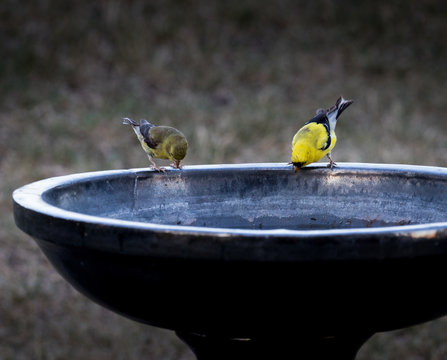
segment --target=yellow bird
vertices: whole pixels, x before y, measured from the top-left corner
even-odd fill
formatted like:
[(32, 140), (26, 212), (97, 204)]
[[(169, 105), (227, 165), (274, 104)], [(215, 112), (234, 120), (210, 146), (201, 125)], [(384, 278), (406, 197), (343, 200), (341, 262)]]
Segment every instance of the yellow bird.
[(129, 118), (123, 118), (123, 124), (131, 125), (140, 142), (142, 147), (146, 153), (154, 169), (158, 171), (165, 172), (165, 169), (157, 166), (153, 159), (167, 159), (174, 162), (170, 165), (175, 168), (181, 169), (180, 162), (186, 156), (188, 144), (184, 135), (178, 130), (172, 127), (166, 126), (156, 126), (143, 119), (139, 123)]
[(295, 135), (292, 142), (292, 150), (291, 163), (296, 173), (300, 167), (301, 168), (311, 163), (318, 161), (326, 155), (330, 161), (328, 166), (332, 169), (335, 164), (331, 156), (331, 151), (335, 146), (337, 139), (335, 132), (336, 123), (338, 118), (341, 114), (353, 101), (344, 99), (341, 96), (336, 102), (334, 106), (327, 110), (322, 109), (318, 109), (315, 117), (308, 121)]

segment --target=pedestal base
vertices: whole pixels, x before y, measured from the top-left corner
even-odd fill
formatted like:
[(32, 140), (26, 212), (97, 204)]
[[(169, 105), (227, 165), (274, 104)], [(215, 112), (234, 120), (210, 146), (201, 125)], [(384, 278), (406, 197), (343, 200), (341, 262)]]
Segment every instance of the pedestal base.
[(346, 336), (332, 337), (305, 336), (303, 335), (259, 338), (254, 339), (230, 338), (189, 333), (177, 332), (177, 334), (192, 350), (195, 354), (198, 360), (239, 360), (258, 359), (281, 360), (285, 359), (322, 360), (354, 360), (358, 351), (363, 344), (371, 335), (362, 335), (358, 334)]

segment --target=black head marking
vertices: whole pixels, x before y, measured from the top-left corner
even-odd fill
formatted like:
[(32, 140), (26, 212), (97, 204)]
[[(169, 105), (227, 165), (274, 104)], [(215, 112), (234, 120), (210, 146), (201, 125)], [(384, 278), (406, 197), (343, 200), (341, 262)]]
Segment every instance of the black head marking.
[(306, 163), (304, 162), (292, 162), (293, 166), (300, 168)]

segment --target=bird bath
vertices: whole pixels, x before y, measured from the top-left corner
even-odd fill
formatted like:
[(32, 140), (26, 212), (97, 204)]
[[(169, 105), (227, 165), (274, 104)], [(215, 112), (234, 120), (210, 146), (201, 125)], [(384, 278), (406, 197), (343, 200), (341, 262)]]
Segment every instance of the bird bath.
[(17, 189), (13, 194), (15, 222), (20, 229), (32, 236), (58, 272), (79, 291), (94, 301), (120, 314), (144, 323), (173, 330), (192, 348), (198, 359), (354, 359), (359, 348), (372, 334), (404, 327), (434, 319), (447, 313), (447, 296), (443, 286), (447, 269), (447, 169), (418, 166), (341, 163), (332, 171), (320, 164), (301, 169), (295, 174), (290, 164), (263, 164), (189, 166), (181, 170), (169, 170), (164, 174), (144, 169), (108, 171), (70, 175), (38, 181)]

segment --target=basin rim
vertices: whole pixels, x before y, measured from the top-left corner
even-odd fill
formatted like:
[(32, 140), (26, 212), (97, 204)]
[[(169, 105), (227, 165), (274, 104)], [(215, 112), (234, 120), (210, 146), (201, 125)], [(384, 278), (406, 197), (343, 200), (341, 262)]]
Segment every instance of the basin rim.
[[(244, 229), (218, 228), (178, 225), (166, 225), (108, 218), (80, 213), (59, 208), (45, 201), (42, 196), (47, 191), (56, 187), (67, 185), (90, 178), (95, 179), (113, 176), (142, 176), (154, 170), (143, 168), (87, 172), (54, 177), (41, 180), (22, 186), (13, 192), (14, 214), (17, 226), (34, 238), (50, 242), (68, 245), (66, 239), (52, 239), (55, 230), (45, 231), (43, 221), (71, 224), (71, 228), (82, 229), (66, 235), (71, 239), (78, 237), (71, 245), (114, 252), (137, 254), (153, 254), (157, 256), (169, 256), (175, 253), (183, 257), (200, 257), (207, 258), (212, 252), (215, 256), (222, 257), (223, 248), (230, 249), (225, 255), (239, 259), (249, 258), (251, 250), (244, 255), (238, 251), (230, 256), (231, 249), (240, 248), (246, 250), (249, 245), (246, 241), (260, 238), (262, 242), (256, 245), (254, 251), (264, 254), (269, 249), (279, 244), (291, 245), (295, 240), (301, 242), (300, 247), (321, 247), (323, 243), (336, 249), (338, 243), (346, 245), (352, 250), (337, 252), (335, 258), (363, 258), (367, 255), (352, 249), (359, 242), (367, 242), (372, 258), (429, 255), (444, 248), (447, 252), (447, 221), (426, 224), (387, 226), (382, 227), (304, 230), (274, 229), (268, 230), (256, 229), (250, 230)], [(337, 167), (333, 170), (335, 174), (340, 171), (364, 171), (421, 175), (447, 178), (447, 168), (415, 165), (360, 163), (338, 163)], [(253, 163), (251, 164), (225, 164), (184, 166), (183, 170), (166, 169), (168, 175), (179, 171), (188, 172), (229, 170), (262, 171), (292, 171), (292, 165), (285, 163)], [(94, 240), (93, 234), (97, 235), (100, 230), (110, 234), (114, 232), (119, 233), (119, 239), (109, 246), (104, 244), (104, 239), (99, 243)], [(127, 245), (123, 238), (141, 238), (146, 235), (152, 239), (146, 246), (134, 243)], [(313, 164), (299, 171), (311, 171), (317, 169), (321, 171), (330, 171), (325, 164)], [(383, 249), (398, 238), (401, 242), (393, 253)], [(187, 250), (178, 248), (185, 244), (189, 246)], [(33, 218), (37, 224), (27, 224)], [(332, 250), (326, 256), (335, 255)], [(235, 240), (234, 246), (228, 245)], [(92, 238), (85, 239), (90, 234)]]

